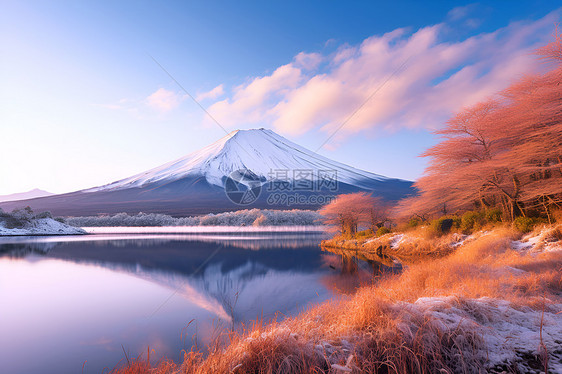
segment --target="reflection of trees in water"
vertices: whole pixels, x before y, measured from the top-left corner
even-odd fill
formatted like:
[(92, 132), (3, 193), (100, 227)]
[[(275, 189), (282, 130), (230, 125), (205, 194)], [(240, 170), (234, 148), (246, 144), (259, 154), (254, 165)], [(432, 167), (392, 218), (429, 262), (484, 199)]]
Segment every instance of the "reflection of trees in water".
[[(287, 249), (296, 249), (304, 247), (315, 247), (324, 238), (323, 234), (312, 233), (304, 234), (296, 234), (292, 233), (270, 235), (266, 234), (240, 235), (172, 235), (167, 234), (138, 236), (134, 235), (122, 236), (114, 238), (100, 239), (93, 236), (84, 240), (76, 240), (76, 242), (87, 242), (100, 247), (105, 247), (109, 246), (117, 248), (133, 247), (145, 247), (164, 246), (170, 242), (185, 241), (187, 245), (192, 241), (216, 244), (225, 247), (237, 248), (249, 250), (276, 249), (282, 248)], [(55, 241), (50, 238), (12, 238), (10, 242), (0, 243), (0, 256), (7, 256), (15, 258), (22, 258), (30, 254), (44, 254), (62, 244), (74, 242), (61, 237), (59, 241)]]
[(324, 286), (336, 293), (345, 294), (353, 294), (360, 287), (374, 284), (383, 276), (401, 271), (402, 267), (391, 258), (380, 253), (366, 253), (353, 250), (323, 247), (321, 251), (325, 252), (322, 257), (323, 264), (332, 270), (330, 273), (322, 278), (322, 282)]
[(175, 235), (168, 237), (145, 239), (147, 238), (131, 239), (112, 239), (96, 241), (95, 245), (103, 246), (124, 247), (131, 245), (141, 247), (162, 246), (174, 241), (195, 241), (216, 244), (225, 247), (229, 247), (252, 250), (258, 250), (274, 248), (296, 249), (308, 246), (317, 246), (320, 241), (325, 237), (321, 234), (302, 234), (281, 235), (278, 234), (269, 236), (254, 236), (252, 235), (239, 237), (233, 236), (211, 236), (199, 235), (195, 236)]
[(0, 245), (0, 257), (6, 256), (13, 258), (23, 258), (29, 255), (34, 254), (44, 255), (48, 253), (48, 251), (54, 248), (58, 243), (38, 242), (33, 242), (27, 243), (9, 243)]

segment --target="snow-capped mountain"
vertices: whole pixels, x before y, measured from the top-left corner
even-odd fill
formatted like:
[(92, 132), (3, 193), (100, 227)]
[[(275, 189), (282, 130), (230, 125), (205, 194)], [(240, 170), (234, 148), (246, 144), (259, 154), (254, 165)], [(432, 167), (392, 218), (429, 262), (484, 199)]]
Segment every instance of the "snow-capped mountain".
[[(237, 130), (230, 133), (216, 142), (198, 151), (191, 153), (186, 156), (143, 173), (103, 186), (87, 190), (88, 192), (146, 186), (152, 183), (176, 180), (187, 177), (204, 177), (208, 183), (220, 187), (224, 187), (225, 178), (238, 170), (250, 170), (262, 180), (268, 180), (274, 177), (279, 177), (283, 171), (288, 171), (287, 178), (292, 180), (294, 176), (293, 171), (334, 171), (338, 182), (370, 189), (369, 180), (383, 181), (390, 179), (383, 176), (363, 171), (331, 160), (294, 143), (270, 130), (264, 129), (252, 129), (250, 130)], [(303, 179), (318, 179), (318, 173), (304, 173)]]
[(7, 210), (28, 205), (35, 210), (49, 210), (58, 215), (86, 215), (125, 212), (129, 213), (146, 212), (164, 213), (181, 216), (253, 208), (288, 209), (314, 209), (328, 201), (330, 196), (357, 191), (368, 191), (387, 200), (397, 200), (413, 193), (412, 182), (390, 178), (357, 169), (329, 159), (296, 144), (270, 130), (262, 129), (234, 131), (209, 146), (151, 170), (105, 185), (71, 193), (13, 202), (0, 203), (0, 207)]

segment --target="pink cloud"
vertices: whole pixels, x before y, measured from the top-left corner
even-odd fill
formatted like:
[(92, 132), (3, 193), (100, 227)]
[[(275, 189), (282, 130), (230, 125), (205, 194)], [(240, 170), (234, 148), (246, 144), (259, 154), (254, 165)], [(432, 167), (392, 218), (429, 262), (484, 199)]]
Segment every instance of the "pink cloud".
[(224, 95), (224, 86), (225, 85), (221, 84), (212, 89), (212, 90), (198, 94), (196, 98), (197, 101), (201, 101), (209, 99), (216, 99), (221, 96)]
[[(450, 28), (446, 22), (408, 33), (406, 29), (398, 29), (380, 36), (369, 37), (357, 46), (344, 45), (335, 52), (327, 55), (299, 53), (292, 62), (276, 69), (272, 74), (255, 78), (235, 88), (231, 97), (215, 103), (209, 109), (215, 118), (227, 126), (268, 125), (283, 133), (297, 135), (313, 130), (320, 130), (329, 134), (346, 122), (340, 133), (339, 137), (362, 131), (395, 131), (402, 128), (438, 128), (455, 112), (466, 106), (474, 104), (501, 89), (523, 74), (537, 68), (538, 64), (531, 52), (535, 48), (549, 41), (554, 24), (560, 15), (557, 11), (535, 21), (515, 23), (491, 33), (484, 33), (459, 41), (445, 42)], [(448, 17), (457, 19), (464, 17), (468, 10), (459, 8)], [(395, 71), (406, 61), (404, 68)]]
[(253, 79), (248, 83), (236, 87), (232, 98), (219, 101), (211, 105), (208, 110), (218, 122), (227, 127), (237, 126), (241, 124), (257, 123), (264, 120), (266, 113), (265, 108), (271, 105), (271, 101), (283, 96), (292, 90), (297, 89), (302, 77), (300, 69), (291, 64), (287, 64), (278, 68), (270, 75)]
[(163, 88), (160, 88), (146, 98), (146, 104), (150, 107), (158, 111), (162, 112), (166, 112), (171, 110), (177, 107), (180, 103), (183, 98), (181, 95), (173, 91), (167, 90)]

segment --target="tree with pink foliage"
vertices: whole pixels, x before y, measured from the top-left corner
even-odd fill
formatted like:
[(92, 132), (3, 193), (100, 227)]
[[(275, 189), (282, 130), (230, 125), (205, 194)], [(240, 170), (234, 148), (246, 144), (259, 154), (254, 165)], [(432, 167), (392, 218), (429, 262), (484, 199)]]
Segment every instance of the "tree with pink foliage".
[(374, 231), (383, 226), (388, 219), (388, 209), (381, 199), (365, 192), (358, 192), (356, 193), (344, 194), (337, 196), (335, 200), (323, 207), (319, 212), (324, 218), (324, 223), (331, 226), (340, 231), (343, 235), (352, 236), (356, 234), (359, 226), (369, 227)]
[(512, 220), (519, 216), (542, 214), (550, 218), (551, 209), (562, 205), (562, 40), (557, 33), (553, 42), (537, 51), (541, 58), (551, 64), (551, 68), (544, 73), (527, 76), (512, 85), (494, 97), (464, 110), (450, 119), (445, 128), (436, 132), (442, 136), (442, 141), (421, 155), (431, 159), (423, 177), (414, 184), (420, 192), (419, 196), (404, 200), (398, 205), (402, 216), (418, 215), (422, 217), (442, 215), (476, 209), (501, 208), (506, 219)]

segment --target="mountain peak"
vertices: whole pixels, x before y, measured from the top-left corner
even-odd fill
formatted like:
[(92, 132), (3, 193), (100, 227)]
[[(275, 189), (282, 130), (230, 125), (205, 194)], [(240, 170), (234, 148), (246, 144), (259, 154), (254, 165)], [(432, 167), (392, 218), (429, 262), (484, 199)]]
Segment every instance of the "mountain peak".
[(29, 200), (0, 203), (3, 208), (12, 209), (28, 205), (37, 210), (49, 210), (61, 215), (82, 215), (125, 212), (132, 213), (142, 212), (181, 215), (221, 212), (249, 207), (232, 200), (229, 192), (237, 191), (241, 184), (261, 191), (250, 204), (255, 208), (268, 209), (316, 209), (338, 194), (362, 191), (371, 192), (386, 200), (397, 200), (414, 192), (411, 182), (388, 178), (368, 172), (331, 160), (301, 146), (266, 128), (243, 130), (235, 130), (210, 145), (176, 160), (139, 174), (102, 186), (66, 194), (50, 196)]
[(224, 179), (237, 170), (249, 170), (264, 180), (270, 180), (272, 174), (279, 171), (291, 178), (295, 171), (310, 171), (317, 175), (319, 171), (333, 171), (337, 175), (338, 181), (359, 187), (363, 187), (365, 181), (380, 181), (389, 179), (383, 176), (363, 171), (329, 159), (298, 145), (268, 129), (234, 130), (219, 140), (200, 150), (189, 154), (179, 159), (148, 171), (104, 186), (85, 191), (93, 191), (119, 189), (133, 187), (141, 187), (156, 182), (178, 180), (185, 177), (204, 177), (209, 184), (224, 187)]
[(273, 131), (263, 128), (257, 128), (253, 129), (238, 129), (231, 132), (226, 136), (230, 136), (241, 135), (241, 136), (248, 135), (257, 135), (262, 134), (272, 133)]

